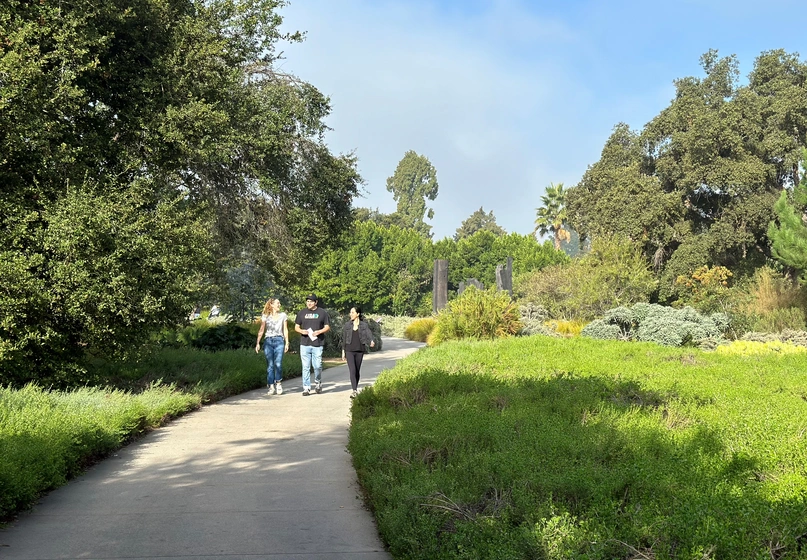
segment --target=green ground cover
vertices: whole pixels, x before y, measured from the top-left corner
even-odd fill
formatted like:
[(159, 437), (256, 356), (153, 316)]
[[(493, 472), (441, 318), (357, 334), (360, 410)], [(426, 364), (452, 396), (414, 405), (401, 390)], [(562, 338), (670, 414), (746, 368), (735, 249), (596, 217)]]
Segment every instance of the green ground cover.
[(639, 343), (534, 336), (487, 342), (454, 341), (420, 351), (381, 376), (373, 388), (362, 392), (353, 404), (349, 449), (386, 543), (396, 558), (774, 559), (807, 558), (807, 359), (804, 354), (739, 356)]

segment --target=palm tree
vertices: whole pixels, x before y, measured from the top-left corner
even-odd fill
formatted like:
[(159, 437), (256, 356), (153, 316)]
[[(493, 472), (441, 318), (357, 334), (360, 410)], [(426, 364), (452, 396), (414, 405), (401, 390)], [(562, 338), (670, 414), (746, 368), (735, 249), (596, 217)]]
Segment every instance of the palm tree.
[(551, 183), (546, 189), (546, 194), (541, 197), (543, 205), (536, 209), (535, 229), (533, 233), (538, 233), (544, 235), (551, 232), (553, 236), (554, 244), (556, 250), (560, 250), (562, 241), (568, 242), (572, 236), (566, 226), (567, 215), (565, 205), (565, 197), (566, 193), (563, 183), (553, 184)]

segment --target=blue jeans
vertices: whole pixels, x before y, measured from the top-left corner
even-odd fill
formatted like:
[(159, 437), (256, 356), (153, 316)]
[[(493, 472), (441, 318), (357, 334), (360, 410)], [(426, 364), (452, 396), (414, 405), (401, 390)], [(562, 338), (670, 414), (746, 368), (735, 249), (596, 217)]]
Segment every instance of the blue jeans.
[(264, 351), (267, 361), (267, 384), (271, 385), (282, 380), (282, 358), (284, 353), (285, 341), (284, 336), (267, 337), (264, 341)]
[(313, 367), (314, 373), (314, 379), (316, 383), (321, 383), (322, 363), (322, 355), (323, 347), (318, 347), (306, 345), (300, 345), (300, 353), (302, 365), (303, 386), (311, 389), (310, 368)]

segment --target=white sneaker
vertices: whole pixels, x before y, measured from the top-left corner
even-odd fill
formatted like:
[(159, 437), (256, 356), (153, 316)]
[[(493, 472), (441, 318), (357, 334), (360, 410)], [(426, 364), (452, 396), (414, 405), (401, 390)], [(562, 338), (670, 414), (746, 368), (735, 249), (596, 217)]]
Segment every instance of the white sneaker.
[(352, 399), (356, 398), (356, 397), (358, 393), (357, 391), (352, 391), (350, 398)]
[(305, 396), (309, 396), (310, 394), (310, 388), (308, 387), (304, 387), (303, 390), (302, 395)]
[(268, 394), (271, 395), (275, 395), (276, 393), (275, 385), (270, 385), (269, 388)]
[(276, 393), (277, 395), (281, 395), (283, 392), (281, 382), (277, 382), (276, 385)]
[(316, 393), (319, 394), (322, 392), (321, 382), (317, 382), (315, 388)]

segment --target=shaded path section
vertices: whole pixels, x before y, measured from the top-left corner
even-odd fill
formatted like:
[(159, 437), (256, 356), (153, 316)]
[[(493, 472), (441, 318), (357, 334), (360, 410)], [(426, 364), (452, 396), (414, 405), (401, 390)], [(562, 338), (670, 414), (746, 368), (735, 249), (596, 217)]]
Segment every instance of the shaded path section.
[[(39, 503), (0, 533), (0, 556), (3, 560), (100, 559), (160, 559), (183, 558), (214, 559), (390, 559), (377, 534), (372, 514), (364, 508), (350, 456), (346, 451), (351, 389), (346, 364), (323, 371), (323, 394), (302, 397), (301, 378), (284, 381), (284, 395), (269, 396), (264, 388), (233, 397), (185, 416), (131, 444), (89, 470), (86, 474), (45, 496)], [(395, 338), (385, 338), (382, 352), (366, 355), (362, 368), (362, 386), (372, 383), (380, 372), (393, 366), (396, 361), (424, 345)]]

